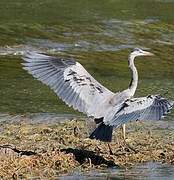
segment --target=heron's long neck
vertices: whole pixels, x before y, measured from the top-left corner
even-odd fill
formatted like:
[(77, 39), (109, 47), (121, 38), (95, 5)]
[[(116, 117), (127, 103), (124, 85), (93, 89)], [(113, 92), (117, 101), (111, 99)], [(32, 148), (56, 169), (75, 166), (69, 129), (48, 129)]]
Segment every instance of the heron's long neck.
[(133, 96), (136, 90), (138, 83), (138, 73), (136, 68), (134, 64), (134, 59), (135, 57), (130, 55), (128, 59), (128, 62), (129, 68), (131, 72), (131, 79), (129, 87), (132, 97)]

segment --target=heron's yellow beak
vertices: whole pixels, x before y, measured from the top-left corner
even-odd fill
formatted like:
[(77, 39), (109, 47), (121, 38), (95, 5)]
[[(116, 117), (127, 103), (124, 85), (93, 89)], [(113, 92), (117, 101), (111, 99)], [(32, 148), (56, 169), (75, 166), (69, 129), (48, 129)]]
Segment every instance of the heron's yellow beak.
[(143, 56), (154, 56), (154, 54), (150, 52), (146, 51), (141, 52), (143, 53)]

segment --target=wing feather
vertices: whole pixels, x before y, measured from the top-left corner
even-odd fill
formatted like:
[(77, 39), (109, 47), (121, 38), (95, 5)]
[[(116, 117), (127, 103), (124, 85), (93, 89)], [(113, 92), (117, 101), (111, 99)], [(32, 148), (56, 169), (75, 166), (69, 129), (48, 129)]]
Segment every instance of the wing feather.
[(76, 100), (75, 99), (76, 94), (73, 89), (72, 89), (68, 90), (67, 94), (65, 94), (64, 99), (64, 102), (65, 100), (68, 104), (72, 104), (72, 101)]
[(133, 98), (124, 102), (124, 103), (121, 108), (117, 109), (114, 116), (109, 116), (113, 118), (108, 119), (109, 115), (104, 118), (104, 123), (107, 125), (109, 125), (117, 127), (127, 122), (135, 120), (159, 120), (164, 117), (165, 114), (170, 111), (170, 109), (174, 106), (174, 102), (170, 102), (160, 96), (156, 95), (153, 96), (151, 96), (140, 98)]
[[(97, 113), (94, 109), (96, 108), (96, 103), (99, 107), (101, 101), (102, 103), (104, 99), (111, 99), (115, 94), (103, 86), (92, 77), (83, 67), (80, 63), (76, 62), (72, 59), (64, 59), (55, 57), (47, 56), (47, 55), (34, 52), (27, 52), (23, 58), (24, 62), (22, 64), (24, 69), (28, 71), (34, 77), (50, 87), (64, 102), (75, 109), (85, 113), (89, 116), (95, 116), (93, 117), (101, 116), (101, 112)], [(103, 112), (103, 116), (104, 114), (106, 112)]]

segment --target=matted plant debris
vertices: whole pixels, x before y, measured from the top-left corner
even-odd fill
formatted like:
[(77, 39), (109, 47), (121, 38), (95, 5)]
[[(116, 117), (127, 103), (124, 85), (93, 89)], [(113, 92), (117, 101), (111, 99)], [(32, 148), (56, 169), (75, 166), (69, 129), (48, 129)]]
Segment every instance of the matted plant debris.
[(0, 142), (0, 178), (11, 178), (15, 179), (20, 178), (27, 178), (36, 177), (43, 178), (56, 177), (62, 173), (68, 173), (77, 170), (86, 171), (97, 168), (98, 169), (112, 167), (112, 166), (129, 168), (138, 163), (150, 161), (166, 162), (169, 163), (174, 164), (174, 130), (166, 127), (161, 128), (153, 123), (148, 122), (144, 123), (138, 122), (127, 124), (126, 141), (123, 140), (120, 128), (115, 130), (112, 143), (110, 145), (114, 154), (110, 156), (107, 143), (89, 139), (89, 124), (81, 120), (73, 120), (62, 123), (48, 124), (41, 123), (39, 124), (31, 124), (24, 120), (23, 121), (11, 124), (11, 123), (1, 125)]

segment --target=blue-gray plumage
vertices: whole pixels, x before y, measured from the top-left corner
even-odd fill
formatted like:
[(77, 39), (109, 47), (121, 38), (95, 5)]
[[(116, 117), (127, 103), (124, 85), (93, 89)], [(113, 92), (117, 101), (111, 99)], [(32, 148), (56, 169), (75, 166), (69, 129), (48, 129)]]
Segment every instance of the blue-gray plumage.
[(50, 87), (66, 104), (73, 107), (74, 109), (84, 113), (88, 116), (93, 117), (95, 121), (98, 126), (97, 127), (90, 136), (91, 139), (98, 139), (102, 141), (110, 142), (112, 138), (113, 127), (118, 127), (130, 121), (137, 120), (159, 120), (168, 113), (173, 106), (174, 105), (174, 101), (169, 101), (162, 97), (157, 95), (152, 95), (145, 97), (133, 98), (137, 87), (138, 81), (138, 73), (136, 68), (134, 62), (135, 57), (140, 56), (150, 56), (154, 54), (137, 48), (132, 52), (130, 54), (128, 60), (128, 65), (131, 72), (132, 77), (128, 88), (122, 92), (114, 93), (109, 90), (103, 86), (98, 82), (85, 70), (81, 64), (72, 59), (65, 59), (54, 57), (49, 56), (42, 54), (34, 52), (30, 52), (26, 53), (22, 60), (26, 61), (23, 63), (24, 69), (34, 76), (34, 77)]

